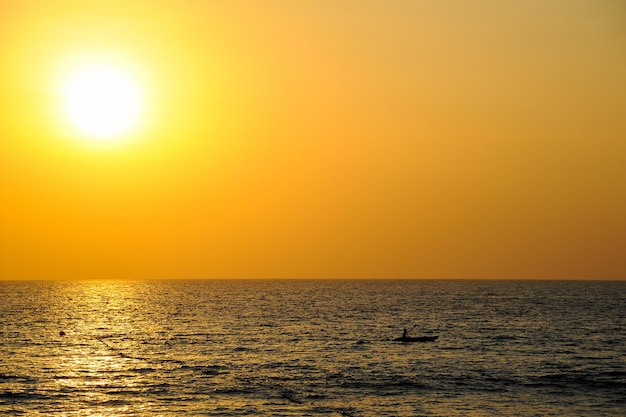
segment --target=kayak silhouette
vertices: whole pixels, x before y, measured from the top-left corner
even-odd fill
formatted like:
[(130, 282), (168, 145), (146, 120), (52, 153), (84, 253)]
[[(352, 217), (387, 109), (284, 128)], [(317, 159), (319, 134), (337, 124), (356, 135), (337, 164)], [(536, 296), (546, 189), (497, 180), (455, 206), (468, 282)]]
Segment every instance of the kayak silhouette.
[(425, 342), (431, 342), (437, 340), (439, 336), (431, 336), (411, 337), (407, 336), (405, 337), (400, 337), (393, 339), (393, 341), (406, 343)]

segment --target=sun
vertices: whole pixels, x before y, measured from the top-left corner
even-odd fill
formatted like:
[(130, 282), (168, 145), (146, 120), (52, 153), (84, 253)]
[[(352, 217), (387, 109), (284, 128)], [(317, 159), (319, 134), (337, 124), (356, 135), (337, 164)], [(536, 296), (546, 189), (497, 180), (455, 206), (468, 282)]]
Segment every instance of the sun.
[(137, 81), (132, 77), (132, 72), (120, 66), (104, 63), (91, 63), (80, 66), (69, 72), (62, 82), (61, 91), (64, 112), (69, 123), (76, 132), (85, 138), (101, 141), (108, 141), (119, 138), (130, 131), (138, 124), (143, 105), (142, 92)]

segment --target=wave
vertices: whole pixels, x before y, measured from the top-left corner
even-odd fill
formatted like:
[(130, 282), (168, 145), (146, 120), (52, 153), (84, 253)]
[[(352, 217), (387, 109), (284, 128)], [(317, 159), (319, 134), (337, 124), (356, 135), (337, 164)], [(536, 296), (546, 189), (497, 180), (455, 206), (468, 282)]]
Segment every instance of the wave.
[(617, 390), (626, 393), (626, 372), (618, 371), (607, 371), (609, 372), (587, 373), (583, 374), (579, 373), (559, 373), (547, 374), (535, 377), (531, 377), (524, 385), (528, 387), (551, 387), (572, 389), (577, 388), (587, 390), (602, 390), (606, 389)]
[(420, 390), (427, 390), (432, 388), (432, 386), (412, 379), (404, 378), (391, 378), (388, 380), (379, 381), (373, 380), (362, 380), (350, 379), (340, 382), (339, 385), (342, 388), (360, 389), (376, 391), (380, 395), (384, 395), (389, 393), (389, 391), (394, 391), (399, 389)]
[(36, 392), (12, 391), (6, 391), (0, 392), (0, 399), (9, 401), (37, 401), (42, 400), (47, 398), (47, 396)]

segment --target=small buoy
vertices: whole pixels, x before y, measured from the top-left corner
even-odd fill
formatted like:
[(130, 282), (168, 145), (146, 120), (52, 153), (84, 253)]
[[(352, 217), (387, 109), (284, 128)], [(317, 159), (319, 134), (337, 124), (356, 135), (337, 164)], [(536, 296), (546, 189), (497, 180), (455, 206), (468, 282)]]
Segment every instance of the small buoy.
[(60, 331), (59, 334), (60, 336), (64, 336), (67, 334), (63, 331)]

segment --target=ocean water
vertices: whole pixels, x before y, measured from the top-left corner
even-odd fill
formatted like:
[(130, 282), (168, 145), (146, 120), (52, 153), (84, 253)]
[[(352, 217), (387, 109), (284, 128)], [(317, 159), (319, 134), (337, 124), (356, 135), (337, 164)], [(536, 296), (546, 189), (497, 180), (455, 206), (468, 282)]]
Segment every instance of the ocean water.
[[(0, 282), (0, 415), (127, 416), (469, 416), (626, 416), (626, 282), (536, 281), (335, 281), (313, 280), (219, 281), (160, 281)], [(439, 335), (436, 342), (406, 344), (390, 341), (407, 327), (413, 335)]]

